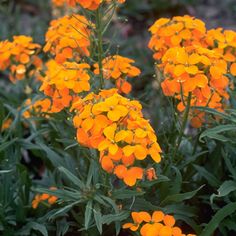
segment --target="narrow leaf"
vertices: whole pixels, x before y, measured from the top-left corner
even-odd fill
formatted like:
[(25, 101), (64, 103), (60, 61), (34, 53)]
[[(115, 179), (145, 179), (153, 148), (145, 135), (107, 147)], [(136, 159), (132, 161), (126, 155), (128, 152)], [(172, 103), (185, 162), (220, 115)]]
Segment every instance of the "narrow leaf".
[(88, 230), (92, 214), (93, 210), (92, 208), (93, 204), (93, 203), (92, 201), (88, 201), (87, 206), (86, 204), (85, 215), (85, 220), (84, 225), (85, 223), (85, 229)]
[(233, 191), (236, 191), (236, 182), (231, 180), (227, 181), (223, 182), (223, 183), (217, 191), (218, 191), (218, 194), (212, 194), (210, 198), (211, 203), (212, 203), (214, 198), (217, 197), (223, 197), (227, 195)]
[(199, 236), (207, 236), (212, 235), (217, 228), (224, 219), (228, 216), (234, 213), (235, 213), (236, 209), (236, 203), (234, 202), (235, 203), (230, 203), (225, 206), (218, 211), (217, 212), (213, 217), (209, 223), (207, 224), (202, 232)]
[(73, 183), (81, 189), (84, 189), (85, 187), (84, 183), (77, 177), (68, 170), (61, 166), (61, 167), (58, 168), (60, 172), (64, 173), (65, 176)]
[(214, 187), (218, 187), (220, 185), (220, 181), (212, 174), (206, 170), (206, 169), (202, 167), (197, 165), (193, 165), (194, 167), (202, 177), (206, 179), (210, 185)]
[(193, 191), (185, 193), (176, 194), (168, 196), (160, 203), (160, 206), (163, 206), (168, 204), (169, 203), (177, 202), (181, 202), (185, 200), (191, 199), (204, 185), (201, 186), (197, 189)]

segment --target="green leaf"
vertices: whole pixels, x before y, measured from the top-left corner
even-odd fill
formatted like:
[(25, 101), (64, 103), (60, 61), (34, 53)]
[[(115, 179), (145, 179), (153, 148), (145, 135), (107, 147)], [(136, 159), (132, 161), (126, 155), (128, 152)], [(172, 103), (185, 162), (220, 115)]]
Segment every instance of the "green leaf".
[(197, 158), (209, 152), (207, 151), (204, 151), (200, 152), (195, 154), (195, 155), (185, 158), (184, 159), (182, 163), (177, 167), (180, 169), (182, 169), (187, 166), (191, 163), (196, 161)]
[(185, 204), (179, 203), (175, 204), (173, 204), (165, 206), (163, 209), (165, 213), (177, 215), (175, 214), (184, 215), (187, 216), (185, 217), (191, 218), (195, 216), (196, 212), (196, 208)]
[(8, 148), (18, 140), (18, 138), (15, 138), (11, 140), (0, 145), (0, 152), (3, 151)]
[(156, 184), (162, 183), (163, 182), (167, 182), (171, 180), (166, 176), (162, 175), (158, 175), (158, 179), (150, 181), (142, 181), (140, 184), (140, 186), (145, 188), (149, 188)]
[(93, 176), (96, 172), (95, 169), (96, 171), (96, 166), (94, 161), (92, 160), (90, 160), (90, 164), (89, 169), (87, 176), (86, 185), (88, 187), (90, 186), (93, 178)]
[(231, 160), (229, 155), (222, 150), (222, 154), (226, 165), (234, 180), (236, 181), (236, 168), (232, 165)]
[(55, 167), (62, 166), (63, 166), (63, 162), (62, 159), (63, 161), (62, 157), (61, 157), (55, 152), (47, 146), (45, 144), (41, 143), (37, 143), (38, 146), (42, 148), (41, 149), (45, 151), (47, 155), (47, 157)]
[(218, 191), (218, 194), (212, 194), (210, 198), (211, 204), (213, 203), (213, 199), (216, 197), (223, 197), (227, 195), (233, 191), (236, 191), (236, 181), (228, 180), (230, 181), (225, 181), (220, 187), (217, 191)]
[(33, 230), (40, 232), (43, 236), (48, 236), (47, 227), (46, 229), (45, 225), (37, 223), (38, 222), (30, 222), (26, 224), (22, 229), (19, 234), (20, 235), (26, 235), (24, 234), (29, 235), (32, 229)]
[(85, 229), (88, 230), (92, 214), (93, 210), (93, 201), (92, 200), (88, 201), (88, 202), (86, 206), (85, 213), (85, 220), (84, 225), (85, 223)]
[(207, 236), (212, 235), (221, 222), (228, 216), (234, 213), (235, 213), (236, 209), (236, 203), (234, 202), (235, 203), (230, 203), (225, 206), (218, 211), (217, 212), (212, 218), (210, 222), (207, 224), (202, 232), (199, 236)]
[(2, 124), (5, 117), (4, 105), (3, 104), (1, 100), (0, 101), (0, 131), (1, 133)]
[(181, 202), (185, 200), (191, 199), (199, 190), (203, 188), (204, 185), (201, 186), (197, 189), (193, 191), (185, 193), (176, 194), (168, 196), (160, 203), (160, 206), (162, 206), (166, 205), (170, 203), (177, 202)]
[(69, 191), (65, 189), (70, 189), (68, 188), (64, 189), (60, 190), (61, 189), (53, 190), (41, 188), (35, 188), (37, 189), (33, 189), (33, 191), (41, 193), (46, 193), (55, 196), (59, 198), (58, 201), (60, 200), (69, 201), (69, 202), (73, 201), (79, 202), (83, 202), (85, 201), (82, 195), (79, 191), (73, 190)]
[(70, 211), (72, 207), (80, 202), (81, 201), (76, 201), (78, 202), (75, 202), (71, 204), (67, 205), (64, 207), (54, 212), (49, 216), (49, 220), (53, 220), (58, 217), (60, 216), (60, 217), (65, 215), (68, 211)]
[(116, 213), (120, 212), (119, 211), (117, 206), (115, 202), (113, 202), (115, 201), (110, 198), (103, 195), (99, 196), (105, 201), (110, 204), (113, 208), (115, 212)]
[(193, 229), (197, 236), (201, 230), (201, 228), (194, 220), (189, 217), (185, 215), (184, 216), (184, 211), (183, 214), (176, 214), (175, 216), (176, 220), (180, 220), (185, 222), (187, 224)]
[(218, 187), (220, 185), (220, 181), (213, 175), (204, 168), (200, 166), (194, 164), (194, 166), (193, 164), (194, 168), (198, 171), (198, 175), (199, 174), (208, 181), (209, 184), (214, 187)]
[(46, 226), (35, 222), (31, 222), (30, 224), (32, 228), (33, 229), (40, 232), (40, 234), (41, 232), (43, 236), (48, 236), (47, 228), (45, 227)]
[(171, 166), (171, 167), (174, 171), (175, 172), (175, 176), (173, 180), (171, 181), (171, 185), (168, 192), (170, 193), (168, 194), (176, 194), (180, 192), (181, 191), (182, 181), (182, 177), (181, 173), (178, 168), (174, 167), (176, 166)]
[(57, 220), (56, 223), (56, 236), (65, 236), (68, 231), (70, 227), (70, 225), (67, 221), (66, 218), (62, 218), (61, 220)]
[(61, 167), (58, 168), (60, 172), (61, 172), (73, 183), (81, 189), (81, 190), (85, 188), (85, 186), (83, 182), (77, 177), (68, 170), (61, 166)]
[(219, 125), (219, 126), (209, 129), (205, 130), (200, 136), (199, 139), (201, 142), (204, 137), (214, 138), (212, 139), (217, 139), (217, 140), (225, 142), (226, 141), (227, 141), (231, 140), (221, 135), (218, 134), (223, 132), (236, 130), (236, 125)]
[(141, 196), (145, 194), (145, 192), (139, 192), (132, 190), (122, 189), (118, 189), (120, 190), (116, 190), (112, 192), (112, 197), (116, 199), (129, 199), (135, 196)]
[(208, 134), (208, 138), (220, 141), (221, 142), (232, 142), (234, 141), (230, 138), (225, 137), (224, 135), (217, 134), (211, 133), (213, 134)]
[(102, 220), (103, 224), (107, 224), (108, 225), (112, 223), (113, 222), (118, 221), (122, 221), (128, 218), (129, 216), (129, 212), (127, 211), (123, 211), (121, 212), (116, 214), (112, 214), (104, 215), (102, 216)]
[(197, 110), (206, 112), (211, 114), (214, 115), (221, 117), (232, 122), (235, 122), (236, 124), (236, 118), (235, 120), (232, 116), (225, 113), (220, 112), (212, 108), (206, 107), (196, 106), (190, 107), (193, 109), (197, 109)]
[(12, 172), (14, 170), (0, 170), (0, 174), (3, 174)]
[(102, 224), (103, 226), (102, 217), (101, 210), (98, 204), (97, 203), (94, 207), (93, 214), (94, 212), (94, 217), (97, 228), (100, 234), (102, 235)]

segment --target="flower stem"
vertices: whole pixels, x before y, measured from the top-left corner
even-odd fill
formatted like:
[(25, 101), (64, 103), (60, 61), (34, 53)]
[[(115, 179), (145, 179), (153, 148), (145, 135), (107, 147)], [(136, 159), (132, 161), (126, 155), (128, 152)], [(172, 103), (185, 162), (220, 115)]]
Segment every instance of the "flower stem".
[(98, 64), (99, 68), (100, 84), (100, 89), (103, 89), (104, 85), (103, 70), (102, 59), (103, 61), (103, 42), (102, 31), (103, 33), (102, 26), (102, 17), (100, 7), (99, 7), (96, 12), (96, 28), (97, 38), (98, 56)]
[(183, 118), (183, 122), (181, 126), (180, 134), (177, 141), (174, 151), (174, 157), (175, 155), (178, 150), (183, 137), (184, 133), (187, 123), (190, 109), (191, 103), (192, 94), (191, 91), (188, 95), (187, 102)]

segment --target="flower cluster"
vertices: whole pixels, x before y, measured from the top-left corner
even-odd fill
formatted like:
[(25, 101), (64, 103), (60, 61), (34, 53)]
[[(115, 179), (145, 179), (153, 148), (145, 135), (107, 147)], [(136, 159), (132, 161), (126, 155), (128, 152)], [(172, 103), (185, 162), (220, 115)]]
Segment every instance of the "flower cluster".
[[(226, 75), (230, 71), (234, 72), (234, 66), (235, 56), (232, 49), (236, 44), (235, 32), (229, 31), (222, 32), (219, 30), (212, 30), (206, 31), (204, 23), (199, 20), (189, 16), (175, 17), (172, 19), (163, 18), (156, 21), (150, 29), (152, 36), (148, 46), (155, 51), (154, 57), (158, 62), (158, 68), (163, 74), (165, 78), (161, 85), (163, 91), (165, 95), (174, 97), (180, 101), (178, 105), (178, 110), (181, 111), (185, 110), (188, 98), (191, 94), (190, 106), (205, 106), (222, 111), (225, 105), (225, 101), (229, 98), (228, 89), (230, 82)], [(200, 127), (204, 119), (204, 112), (195, 111), (191, 113), (191, 122), (194, 127)]]
[(223, 30), (222, 28), (218, 28), (216, 29), (212, 29), (208, 31), (204, 39), (203, 44), (204, 46), (214, 50), (215, 51), (216, 51), (222, 55), (224, 60), (228, 62), (229, 67), (229, 71), (232, 75), (236, 76), (236, 32), (231, 30)]
[(38, 99), (40, 100), (33, 101), (30, 99), (28, 99), (26, 100), (24, 105), (27, 106), (27, 110), (23, 112), (23, 117), (27, 119), (33, 115), (40, 116), (45, 116), (47, 117), (49, 113), (55, 112), (54, 111), (55, 108), (52, 107), (51, 100), (48, 98), (44, 98), (42, 99)]
[(97, 148), (100, 152), (100, 162), (103, 169), (110, 173), (114, 173), (118, 178), (123, 180), (127, 185), (131, 186), (135, 185), (136, 181), (143, 178), (143, 168), (135, 166), (135, 161), (144, 160), (149, 154), (156, 163), (160, 162), (161, 158), (160, 154), (161, 150), (154, 132), (147, 119), (144, 119), (141, 111), (142, 107), (139, 102), (130, 100), (119, 95), (116, 89), (112, 89), (110, 90), (103, 90), (98, 94), (91, 93), (73, 104), (72, 109), (76, 109), (76, 114), (73, 119), (74, 126), (77, 128), (77, 140), (82, 145), (91, 148)]
[[(91, 10), (96, 10), (103, 2), (107, 2), (109, 3), (113, 0), (67, 0), (68, 5), (73, 7), (77, 5), (75, 4), (80, 4), (80, 6), (86, 9)], [(115, 0), (119, 3), (123, 3), (126, 1), (124, 0)]]
[(77, 95), (79, 93), (90, 90), (90, 86), (89, 81), (90, 77), (87, 70), (91, 67), (88, 64), (84, 63), (79, 64), (74, 62), (65, 62), (62, 64), (58, 64), (55, 60), (51, 60), (47, 62), (47, 71), (44, 73), (46, 74), (41, 85), (40, 90), (44, 92), (44, 94), (52, 98), (52, 110), (55, 112), (59, 112), (64, 108), (69, 106), (71, 102)]
[[(36, 195), (32, 202), (32, 208), (35, 209), (36, 209), (41, 202), (45, 202), (46, 200), (46, 203), (51, 205), (55, 204), (55, 203), (58, 199), (57, 197), (46, 193), (42, 193), (44, 194), (36, 194)], [(58, 188), (54, 187), (50, 187), (50, 190), (55, 190)]]
[[(127, 81), (128, 78), (132, 78), (137, 76), (140, 75), (141, 71), (136, 67), (131, 64), (135, 62), (135, 61), (131, 59), (117, 55), (113, 55), (115, 56), (110, 56), (104, 59), (103, 59), (102, 63), (103, 75), (105, 79), (110, 80), (108, 79), (113, 79), (120, 93), (128, 94), (131, 90), (132, 88), (131, 84)], [(94, 65), (95, 69), (94, 72), (95, 74), (99, 74), (99, 66), (97, 63)]]
[(10, 72), (9, 77), (12, 82), (23, 79), (27, 76), (33, 76), (36, 71), (41, 67), (42, 61), (37, 55), (38, 52), (41, 47), (40, 45), (32, 42), (32, 38), (24, 35), (14, 36), (12, 42), (6, 41), (0, 42), (0, 70), (4, 70), (9, 69)]
[(51, 20), (50, 26), (46, 34), (46, 44), (43, 48), (44, 52), (50, 52), (54, 57), (55, 55), (55, 59), (58, 63), (62, 63), (67, 60), (72, 59), (78, 61), (84, 56), (89, 56), (90, 39), (92, 23), (88, 21), (85, 17), (77, 14), (73, 14), (72, 16), (65, 16), (55, 20)]
[(152, 34), (152, 36), (148, 46), (155, 52), (154, 57), (156, 60), (160, 60), (161, 58), (169, 48), (176, 47), (185, 47), (191, 45), (199, 45), (199, 42), (205, 35), (206, 30), (204, 22), (200, 20), (186, 15), (182, 17), (178, 16), (171, 18), (173, 19), (166, 18), (162, 18), (156, 21), (149, 29)]
[(161, 211), (154, 211), (152, 215), (152, 216), (147, 212), (142, 211), (140, 212), (132, 212), (131, 215), (134, 222), (135, 223), (127, 223), (123, 225), (124, 230), (129, 228), (131, 231), (135, 231), (139, 230), (141, 235), (142, 236), (195, 236), (195, 234), (183, 234), (181, 229), (179, 227), (175, 226), (175, 221), (174, 217), (170, 215), (166, 215)]

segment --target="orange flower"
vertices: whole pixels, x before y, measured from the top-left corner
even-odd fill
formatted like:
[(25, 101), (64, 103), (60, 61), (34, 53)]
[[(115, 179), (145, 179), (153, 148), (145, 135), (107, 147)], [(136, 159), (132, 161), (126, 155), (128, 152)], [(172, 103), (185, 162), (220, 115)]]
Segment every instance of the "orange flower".
[(90, 38), (91, 32), (90, 28), (93, 27), (92, 23), (88, 21), (85, 17), (77, 14), (70, 16), (65, 16), (61, 18), (51, 21), (50, 26), (46, 34), (46, 44), (43, 49), (45, 53), (51, 51), (51, 54), (55, 56), (55, 60), (59, 63), (63, 63), (67, 60), (72, 59), (78, 61), (84, 56), (89, 56)]
[(42, 99), (32, 102), (31, 99), (27, 99), (25, 103), (26, 106), (28, 106), (28, 109), (23, 113), (23, 117), (27, 119), (33, 115), (34, 116), (41, 117), (43, 116), (48, 117), (48, 113), (51, 113), (51, 104), (52, 106), (50, 99), (46, 98), (45, 98), (43, 99)]
[[(161, 211), (154, 211), (152, 215), (152, 216), (147, 212), (142, 211), (140, 212), (132, 212), (131, 214), (132, 220), (133, 218), (134, 223), (126, 223), (123, 225), (123, 229), (129, 229), (132, 231), (140, 231), (140, 235), (143, 236), (181, 236), (185, 235), (179, 227), (175, 226), (175, 221), (174, 217), (170, 215), (166, 215)], [(188, 236), (197, 236), (194, 234), (188, 234)]]
[(186, 15), (181, 17), (180, 16), (174, 17), (171, 19), (166, 18), (162, 18), (158, 20), (151, 26), (149, 30), (152, 34), (152, 37), (149, 43), (148, 47), (155, 52), (154, 57), (157, 61), (161, 58), (169, 48), (175, 47), (179, 47), (191, 45), (199, 45), (199, 40), (204, 37), (206, 31), (205, 24), (200, 20)]
[(155, 169), (151, 167), (152, 168), (148, 168), (145, 172), (146, 178), (150, 181), (158, 179), (157, 178), (156, 174)]
[(46, 64), (47, 70), (45, 73), (40, 90), (44, 92), (44, 94), (52, 98), (52, 112), (59, 112), (64, 108), (69, 106), (72, 101), (77, 95), (79, 93), (90, 90), (90, 85), (89, 83), (90, 77), (88, 73), (89, 65), (85, 63), (78, 64), (74, 62), (65, 62), (62, 64), (58, 64), (55, 60), (51, 60)]
[(102, 90), (98, 95), (91, 93), (84, 98), (79, 100), (72, 105), (72, 109), (76, 110), (76, 114), (73, 119), (74, 126), (77, 128), (77, 139), (80, 144), (92, 148), (97, 148), (100, 152), (100, 161), (102, 168), (108, 172), (116, 174), (118, 178), (122, 179), (127, 185), (131, 186), (135, 185), (136, 181), (143, 178), (143, 169), (137, 166), (133, 166), (135, 161), (141, 161), (149, 156), (157, 163), (161, 160), (160, 154), (161, 150), (154, 132), (148, 121), (144, 119), (141, 111), (142, 107), (137, 101), (132, 101), (119, 95), (115, 89), (109, 90)]
[(230, 73), (234, 76), (236, 76), (236, 62), (234, 63), (230, 66)]
[[(35, 209), (37, 208), (40, 203), (47, 200), (47, 203), (51, 205), (54, 204), (55, 204), (58, 199), (57, 197), (46, 193), (42, 193), (44, 194), (36, 194), (36, 195), (32, 202), (32, 208)], [(48, 188), (51, 190), (55, 190), (58, 188), (53, 187)]]
[(151, 216), (146, 212), (132, 212), (131, 215), (134, 222), (135, 223), (127, 223), (123, 225), (123, 228), (126, 229), (128, 228), (133, 231), (137, 231), (141, 223), (146, 222), (152, 221), (151, 220)]
[(40, 58), (36, 56), (41, 46), (32, 42), (32, 38), (23, 35), (13, 37), (13, 42), (6, 41), (0, 42), (0, 52), (1, 56), (0, 61), (0, 70), (6, 70), (8, 67), (10, 71), (9, 77), (12, 82), (23, 79), (23, 78), (30, 77), (34, 76), (36, 72), (40, 69), (42, 62)]
[[(180, 112), (184, 111), (187, 103), (188, 96), (191, 91), (192, 94), (190, 104), (192, 106), (207, 106), (222, 111), (229, 98), (228, 88), (232, 87), (229, 80), (225, 75), (229, 72), (234, 75), (234, 69), (236, 42), (236, 32), (228, 30), (224, 31), (220, 29), (206, 31), (204, 23), (197, 19), (187, 16), (175, 17), (171, 19), (166, 18), (162, 18), (156, 21), (150, 29), (152, 36), (148, 46), (155, 52), (154, 57), (158, 62), (157, 66), (164, 75), (164, 80), (161, 84), (162, 90), (166, 96), (171, 96), (180, 101), (177, 107)], [(190, 111), (193, 127), (200, 127), (204, 120), (204, 113), (196, 111), (194, 112)]]
[[(135, 61), (131, 59), (117, 55), (113, 55), (115, 56), (110, 56), (104, 59), (103, 59), (102, 63), (103, 67), (103, 74), (104, 78), (108, 80), (113, 79), (115, 82), (118, 89), (120, 93), (124, 93), (127, 94), (131, 91), (132, 87), (130, 83), (126, 81), (129, 78), (131, 78), (139, 76), (141, 72), (138, 68), (132, 65)], [(95, 67), (94, 73), (97, 75), (100, 73), (98, 64), (97, 63), (93, 66)]]

